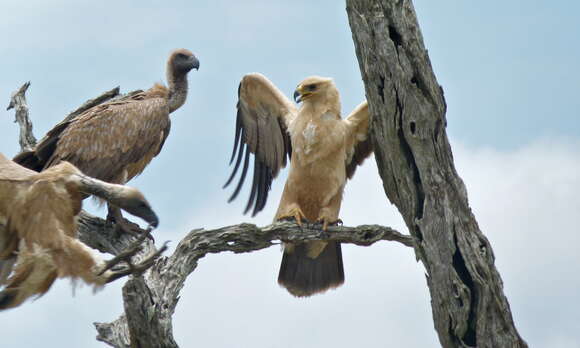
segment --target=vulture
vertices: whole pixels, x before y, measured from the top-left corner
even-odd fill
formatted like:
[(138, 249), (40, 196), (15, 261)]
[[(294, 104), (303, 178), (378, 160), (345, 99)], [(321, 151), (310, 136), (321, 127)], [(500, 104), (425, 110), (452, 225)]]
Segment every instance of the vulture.
[[(234, 200), (240, 191), (248, 171), (250, 153), (254, 158), (253, 178), (250, 195), (244, 214), (252, 209), (252, 217), (264, 208), (272, 181), (290, 159), (290, 169), (274, 220), (292, 219), (300, 226), (303, 222), (320, 223), (324, 231), (330, 225), (340, 223), (339, 212), (346, 180), (354, 175), (356, 168), (374, 151), (368, 136), (369, 115), (367, 101), (363, 102), (346, 118), (342, 120), (339, 93), (332, 79), (316, 76), (306, 78), (295, 88), (294, 99), (302, 105), (298, 109), (277, 87), (264, 76), (258, 73), (244, 75), (238, 90), (237, 116), (234, 146), (230, 164), (236, 159), (232, 173), (224, 187), (231, 183), (243, 162), (239, 181), (229, 201)], [(296, 297), (305, 297), (337, 287), (345, 281), (340, 242), (311, 241), (301, 243), (285, 243), (278, 279), (278, 283)]]
[[(157, 83), (148, 90), (133, 94), (92, 107), (76, 117), (57, 124), (38, 144), (32, 151), (24, 152), (15, 157), (14, 161), (32, 170), (42, 171), (63, 161), (67, 161), (74, 165), (86, 175), (111, 183), (124, 184), (141, 173), (150, 162), (161, 150), (170, 130), (170, 121), (169, 114), (181, 107), (186, 100), (188, 88), (187, 74), (193, 69), (199, 69), (199, 62), (195, 55), (186, 49), (177, 49), (170, 54), (166, 68), (167, 87)], [(131, 226), (123, 220), (120, 210), (113, 204), (109, 204), (108, 221), (115, 221), (117, 229), (131, 232)]]
[(23, 167), (17, 164), (0, 154), (0, 288), (0, 310), (18, 306), (28, 298), (36, 295), (40, 296), (47, 292), (56, 278), (64, 278), (79, 279), (97, 288), (118, 277), (118, 272), (108, 270), (103, 272), (105, 264), (91, 249), (77, 239), (76, 224), (76, 217), (81, 210), (83, 196), (88, 194), (97, 196), (145, 220), (152, 226), (157, 226), (158, 218), (143, 195), (136, 189), (120, 185), (106, 183), (87, 176), (65, 160), (39, 173)]

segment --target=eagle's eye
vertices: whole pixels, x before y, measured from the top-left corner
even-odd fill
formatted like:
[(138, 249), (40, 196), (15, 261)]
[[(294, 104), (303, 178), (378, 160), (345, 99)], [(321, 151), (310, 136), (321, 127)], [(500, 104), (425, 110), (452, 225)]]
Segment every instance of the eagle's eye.
[(311, 85), (307, 85), (306, 88), (309, 91), (315, 91), (316, 89), (316, 85), (314, 84), (309, 84)]
[(175, 56), (181, 59), (186, 59), (189, 57), (183, 53), (179, 53)]

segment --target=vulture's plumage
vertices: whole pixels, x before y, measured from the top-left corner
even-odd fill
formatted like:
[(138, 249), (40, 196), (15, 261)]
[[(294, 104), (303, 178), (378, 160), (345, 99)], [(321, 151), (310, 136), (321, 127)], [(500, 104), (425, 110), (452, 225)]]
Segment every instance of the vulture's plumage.
[[(199, 68), (199, 60), (187, 49), (178, 49), (171, 53), (167, 63), (167, 74), (168, 87), (156, 84), (148, 90), (98, 105), (71, 119), (59, 123), (41, 140), (33, 151), (22, 153), (15, 157), (14, 161), (35, 171), (40, 171), (64, 161), (70, 162), (87, 175), (111, 183), (124, 184), (141, 173), (150, 162), (160, 151), (170, 131), (170, 121), (169, 114), (183, 105), (186, 99), (188, 88), (187, 75), (190, 70)], [(116, 220), (121, 218), (118, 208), (113, 214)]]
[[(342, 120), (339, 93), (331, 79), (316, 76), (307, 78), (298, 85), (293, 97), (303, 104), (299, 109), (287, 98), (263, 75), (254, 73), (244, 76), (240, 84), (235, 139), (231, 162), (235, 161), (234, 169), (226, 185), (230, 184), (241, 166), (241, 177), (229, 201), (238, 195), (248, 171), (250, 154), (254, 154), (254, 164), (252, 188), (245, 212), (252, 210), (253, 216), (264, 208), (272, 181), (286, 164), (287, 158), (291, 158), (291, 167), (279, 205), (275, 220), (293, 218), (300, 224), (304, 221), (320, 222), (323, 228), (340, 221), (338, 217), (344, 188), (347, 179), (352, 177), (358, 165), (373, 152), (368, 136), (369, 113), (366, 101), (361, 104), (346, 118)], [(299, 297), (309, 296), (341, 285), (344, 281), (344, 275), (340, 243), (315, 241), (304, 243), (286, 243), (279, 274), (278, 282), (292, 294)]]
[(88, 284), (98, 287), (104, 285), (113, 274), (110, 270), (98, 275), (104, 264), (93, 251), (77, 239), (76, 218), (81, 209), (84, 195), (95, 195), (145, 220), (155, 227), (159, 221), (147, 201), (139, 191), (133, 188), (104, 182), (86, 176), (70, 163), (64, 161), (40, 173), (22, 167), (0, 154), (0, 289), (0, 310), (18, 306), (29, 297), (42, 295), (48, 290), (56, 278), (65, 277), (82, 280)]

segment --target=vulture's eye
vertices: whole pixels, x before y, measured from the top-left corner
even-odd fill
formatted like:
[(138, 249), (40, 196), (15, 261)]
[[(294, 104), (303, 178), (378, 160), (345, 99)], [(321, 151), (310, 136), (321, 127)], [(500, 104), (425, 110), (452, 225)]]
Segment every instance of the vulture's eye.
[(188, 57), (188, 56), (182, 53), (178, 53), (177, 56), (179, 58), (183, 59), (187, 59)]
[(312, 91), (316, 90), (316, 85), (314, 84), (309, 84), (311, 85), (307, 85), (306, 87), (308, 91)]

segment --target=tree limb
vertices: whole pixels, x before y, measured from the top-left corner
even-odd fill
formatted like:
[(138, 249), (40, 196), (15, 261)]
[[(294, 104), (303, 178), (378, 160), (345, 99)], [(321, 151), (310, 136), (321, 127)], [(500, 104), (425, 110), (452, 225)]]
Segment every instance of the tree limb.
[(130, 347), (128, 337), (135, 338), (133, 345), (141, 348), (152, 347), (177, 347), (172, 334), (172, 318), (180, 292), (187, 278), (196, 268), (199, 260), (208, 254), (229, 251), (236, 253), (243, 253), (263, 249), (284, 242), (299, 242), (315, 240), (332, 240), (364, 246), (368, 246), (381, 240), (395, 241), (407, 246), (413, 246), (413, 238), (402, 234), (391, 228), (375, 225), (363, 225), (356, 227), (334, 226), (324, 233), (319, 225), (307, 225), (301, 227), (292, 222), (278, 222), (261, 228), (251, 224), (241, 224), (210, 230), (198, 229), (191, 231), (179, 244), (172, 256), (161, 258), (144, 277), (136, 277), (129, 280), (123, 288), (123, 294), (126, 314), (112, 323), (94, 323), (99, 334), (96, 339), (107, 343), (114, 347)]
[(33, 134), (32, 128), (32, 124), (29, 118), (29, 109), (26, 100), (25, 94), (30, 85), (30, 82), (26, 82), (16, 91), (12, 93), (9, 105), (6, 110), (15, 109), (15, 118), (14, 122), (19, 124), (20, 128), (20, 132), (19, 143), (22, 151), (27, 151), (32, 149), (36, 144), (36, 139)]

